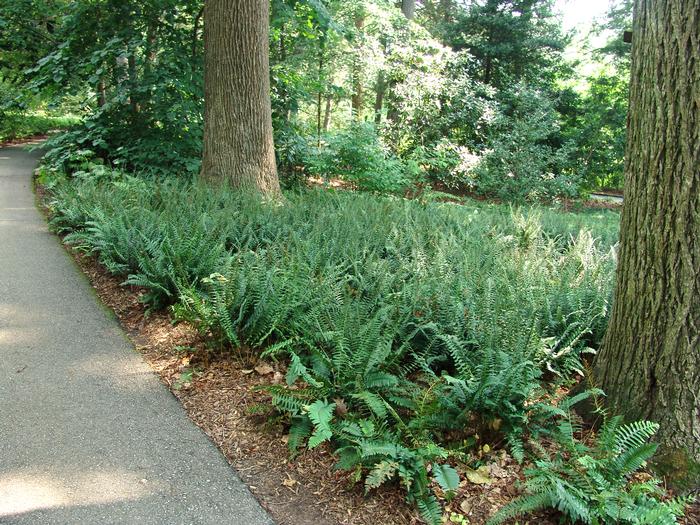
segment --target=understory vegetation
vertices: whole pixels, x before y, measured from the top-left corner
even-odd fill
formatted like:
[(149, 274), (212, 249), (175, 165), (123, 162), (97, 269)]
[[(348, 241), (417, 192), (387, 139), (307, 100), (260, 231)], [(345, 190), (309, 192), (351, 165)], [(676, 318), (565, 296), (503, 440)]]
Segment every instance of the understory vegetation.
[[(562, 198), (577, 198), (596, 188), (621, 188), (630, 53), (620, 36), (630, 26), (631, 0), (615, 1), (606, 19), (597, 23), (592, 30), (612, 35), (603, 47), (588, 49), (563, 27), (554, 0), (466, 2), (422, 1), (413, 14), (404, 14), (395, 1), (273, 0), (270, 4), (270, 81), (277, 162), (282, 184), (293, 186), (309, 177), (338, 178), (356, 188), (395, 194), (421, 191), (427, 187), (520, 202), (546, 202)], [(21, 134), (36, 121), (31, 112), (70, 99), (83, 120), (61, 143), (67, 155), (84, 150), (119, 167), (160, 175), (197, 175), (201, 166), (203, 118), (203, 13), (201, 0), (168, 0), (130, 1), (6, 0), (0, 8), (0, 141), (8, 122)]]
[(572, 522), (650, 524), (675, 523), (686, 500), (667, 500), (656, 480), (630, 478), (655, 451), (649, 441), (657, 427), (649, 423), (624, 424), (610, 417), (598, 435), (584, 430), (571, 408), (581, 400), (603, 395), (593, 388), (569, 399), (563, 396), (569, 386), (586, 375), (586, 359), (599, 345), (607, 322), (613, 282), (618, 215), (609, 211), (569, 214), (546, 208), (522, 208), (470, 201), (462, 205), (330, 190), (289, 191), (282, 202), (181, 180), (134, 177), (96, 164), (85, 164), (69, 177), (60, 170), (44, 169), (40, 179), (47, 189), (52, 228), (75, 248), (94, 254), (109, 271), (144, 289), (143, 300), (152, 308), (170, 307), (176, 319), (194, 324), (208, 339), (211, 352), (226, 352), (242, 360), (271, 359), (286, 363), (286, 384), (267, 387), (272, 405), (288, 422), (290, 453), (295, 454), (304, 447), (330, 446), (338, 457), (337, 467), (353, 471), (369, 490), (397, 480), (429, 524), (441, 522), (441, 504), (460, 484), (460, 468), (478, 466), (489, 447), (504, 448), (527, 467), (526, 494), (491, 519), (493, 524), (536, 509), (555, 508)]
[[(61, 128), (66, 131), (49, 139), (39, 181), (46, 188), (51, 227), (73, 248), (94, 255), (110, 273), (137, 287), (149, 310), (168, 309), (175, 322), (187, 322), (207, 340), (207, 351), (249, 364), (263, 359), (286, 371), (285, 382), (266, 385), (267, 412), (286, 426), (290, 455), (325, 446), (368, 492), (389, 483), (400, 486), (428, 524), (437, 524), (467, 472), (479, 472), (493, 450), (509, 454), (523, 466), (522, 495), (490, 518), (493, 525), (545, 510), (565, 523), (674, 525), (689, 500), (672, 498), (644, 469), (656, 448), (652, 441), (658, 427), (649, 421), (627, 422), (605, 411), (589, 363), (601, 345), (610, 314), (619, 232), (619, 213), (609, 210), (561, 211), (596, 189), (622, 190), (631, 53), (622, 36), (631, 24), (632, 0), (613, 0), (607, 15), (585, 31), (603, 37), (595, 50), (563, 25), (556, 0), (356, 0), (270, 0), (269, 47), (263, 39), (261, 59), (240, 61), (269, 68), (270, 93), (265, 93), (265, 121), (273, 124), (264, 148), (284, 190), (281, 198), (235, 191), (202, 173), (204, 113), (204, 41), (205, 10), (203, 0), (4, 0), (0, 6), (0, 142)], [(603, 426), (592, 430), (574, 412), (583, 403), (595, 407)]]
[(64, 130), (80, 123), (81, 119), (77, 116), (69, 115), (53, 115), (42, 112), (23, 113), (5, 112), (0, 112), (0, 143), (8, 141), (23, 139), (37, 135), (44, 135), (52, 131)]

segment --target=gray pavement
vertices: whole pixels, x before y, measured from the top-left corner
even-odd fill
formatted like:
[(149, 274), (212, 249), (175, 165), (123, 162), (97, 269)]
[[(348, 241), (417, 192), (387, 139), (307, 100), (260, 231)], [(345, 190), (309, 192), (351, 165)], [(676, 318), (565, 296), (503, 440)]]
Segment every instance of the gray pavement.
[(34, 204), (30, 176), (39, 156), (17, 147), (0, 148), (0, 524), (272, 524), (270, 519), (207, 437), (189, 420), (181, 406), (133, 349), (113, 316), (99, 302), (89, 284), (48, 228)]

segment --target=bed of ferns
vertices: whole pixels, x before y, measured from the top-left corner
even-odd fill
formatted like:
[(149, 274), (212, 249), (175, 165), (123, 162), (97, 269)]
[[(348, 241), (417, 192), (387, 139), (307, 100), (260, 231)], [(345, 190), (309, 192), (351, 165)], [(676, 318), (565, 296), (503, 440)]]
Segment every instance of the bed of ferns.
[(175, 317), (192, 323), (208, 337), (215, 349), (287, 362), (286, 384), (268, 387), (273, 406), (288, 418), (290, 452), (325, 445), (336, 451), (339, 468), (353, 470), (369, 490), (388, 482), (399, 482), (428, 523), (439, 523), (442, 513), (434, 491), (447, 496), (461, 483), (457, 467), (477, 461), (474, 435), (488, 433), (507, 447), (515, 458), (530, 465), (525, 496), (494, 517), (494, 523), (534, 509), (553, 507), (572, 520), (588, 523), (675, 523), (684, 502), (664, 500), (655, 481), (631, 482), (629, 478), (654, 451), (648, 441), (655, 429), (652, 424), (623, 425), (611, 418), (596, 442), (583, 443), (569, 405), (596, 391), (558, 402), (556, 393), (584, 374), (584, 356), (598, 348), (607, 321), (613, 283), (618, 216), (613, 211), (570, 215), (547, 209), (518, 209), (483, 203), (460, 205), (420, 202), (355, 193), (318, 190), (286, 195), (284, 202), (265, 202), (261, 198), (180, 181), (155, 181), (132, 177), (96, 166), (68, 177), (56, 174), (42, 179), (48, 190), (52, 226), (73, 246), (94, 253), (108, 270), (147, 290), (143, 298), (152, 308), (172, 307)]

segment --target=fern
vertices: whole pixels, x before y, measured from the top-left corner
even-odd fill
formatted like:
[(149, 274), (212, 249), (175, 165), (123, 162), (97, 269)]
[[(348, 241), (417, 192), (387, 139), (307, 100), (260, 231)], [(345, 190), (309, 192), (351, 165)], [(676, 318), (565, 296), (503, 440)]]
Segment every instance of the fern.
[(309, 439), (308, 448), (312, 449), (324, 442), (330, 440), (332, 436), (332, 431), (330, 425), (335, 407), (335, 403), (326, 403), (320, 400), (318, 400), (304, 408), (314, 426), (313, 433)]
[(421, 515), (428, 525), (439, 525), (441, 522), (442, 514), (442, 510), (436, 499), (431, 493), (418, 499), (416, 503)]
[(399, 467), (399, 463), (395, 461), (382, 460), (375, 465), (374, 466), (367, 475), (365, 482), (365, 488), (366, 492), (372, 489), (377, 488), (395, 476)]
[(684, 505), (677, 502), (665, 502), (659, 497), (663, 493), (657, 482), (631, 482), (627, 476), (637, 470), (653, 455), (657, 445), (646, 442), (658, 431), (658, 425), (643, 421), (621, 426), (619, 417), (611, 418), (605, 422), (593, 447), (589, 447), (577, 440), (575, 418), (566, 412), (558, 425), (554, 436), (562, 449), (550, 458), (543, 449), (543, 459), (536, 461), (533, 468), (526, 470), (525, 486), (528, 493), (503, 508), (490, 519), (488, 525), (494, 525), (526, 513), (547, 508), (555, 508), (574, 521), (593, 525), (606, 524), (637, 524), (641, 523), (676, 524), (676, 518), (682, 515)]
[(456, 470), (451, 466), (447, 464), (433, 464), (432, 473), (435, 480), (446, 493), (453, 493), (459, 486), (460, 478)]
[[(95, 167), (75, 179), (59, 178), (51, 189), (52, 229), (65, 233), (76, 248), (95, 254), (109, 270), (144, 289), (143, 298), (152, 309), (171, 305), (177, 317), (193, 324), (219, 351), (258, 350), (287, 364), (286, 384), (266, 387), (273, 406), (288, 417), (291, 453), (327, 442), (338, 449), (339, 466), (372, 475), (368, 488), (398, 478), (410, 502), (416, 503), (429, 523), (439, 521), (439, 504), (431, 492), (429, 465), (441, 465), (458, 453), (445, 439), (455, 430), (497, 418), (515, 454), (524, 459), (527, 440), (550, 431), (576, 437), (574, 425), (539, 431), (536, 426), (551, 417), (562, 419), (567, 409), (532, 402), (542, 397), (544, 373), (556, 372), (564, 382), (578, 374), (582, 354), (598, 347), (608, 317), (614, 262), (608, 248), (616, 241), (612, 220), (560, 214), (546, 209), (532, 214), (470, 203), (457, 207), (357, 194), (304, 193), (288, 195), (285, 206), (272, 205), (256, 196), (186, 181), (141, 179)], [(605, 467), (618, 473), (635, 469), (650, 451), (636, 443), (643, 431), (608, 432), (619, 449)], [(607, 473), (596, 470), (590, 481), (601, 486)], [(581, 225), (593, 227), (604, 242), (596, 241)], [(574, 445), (574, 453), (599, 460), (598, 452), (583, 453)], [(455, 482), (445, 471), (441, 480)]]

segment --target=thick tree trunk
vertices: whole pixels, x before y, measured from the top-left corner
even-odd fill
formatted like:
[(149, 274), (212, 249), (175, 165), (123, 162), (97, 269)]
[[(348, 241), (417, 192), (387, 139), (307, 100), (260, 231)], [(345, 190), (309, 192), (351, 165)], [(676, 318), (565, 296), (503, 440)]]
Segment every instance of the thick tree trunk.
[(258, 190), (264, 193), (277, 194), (280, 190), (276, 167), (271, 114), (268, 37), (269, 27), (269, 0), (206, 0), (204, 16), (205, 24), (205, 111), (204, 148), (201, 175), (203, 179), (213, 183), (227, 183), (236, 188)]
[(700, 0), (635, 0), (630, 101), (625, 172), (625, 202), (622, 214), (617, 285), (610, 324), (602, 349), (594, 364), (594, 380), (605, 390), (610, 408), (631, 420), (646, 419), (660, 423), (658, 468), (677, 488), (699, 487), (700, 468)]
[(413, 20), (415, 15), (415, 7), (416, 3), (415, 0), (402, 0), (401, 4), (401, 8), (403, 13), (408, 20)]

